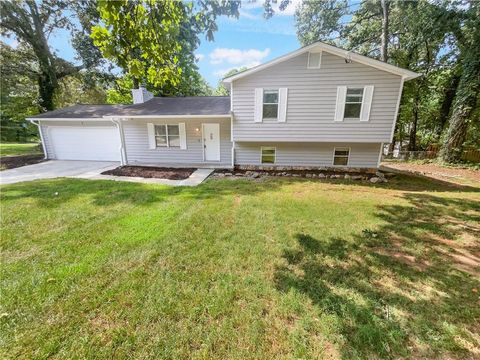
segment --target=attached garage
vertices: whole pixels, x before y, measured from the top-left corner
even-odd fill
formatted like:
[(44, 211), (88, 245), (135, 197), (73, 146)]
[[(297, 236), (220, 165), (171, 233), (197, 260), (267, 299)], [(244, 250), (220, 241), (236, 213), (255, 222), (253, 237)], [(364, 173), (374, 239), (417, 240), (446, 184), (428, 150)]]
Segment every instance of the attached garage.
[(66, 160), (110, 161), (121, 161), (121, 143), (119, 131), (116, 125), (109, 121), (101, 120), (77, 121), (46, 121), (44, 120), (39, 122), (41, 130), (46, 154), (49, 159)]
[(51, 145), (53, 155), (55, 159), (62, 160), (85, 160), (108, 161), (120, 161), (120, 140), (118, 130), (115, 126), (48, 126), (47, 132)]

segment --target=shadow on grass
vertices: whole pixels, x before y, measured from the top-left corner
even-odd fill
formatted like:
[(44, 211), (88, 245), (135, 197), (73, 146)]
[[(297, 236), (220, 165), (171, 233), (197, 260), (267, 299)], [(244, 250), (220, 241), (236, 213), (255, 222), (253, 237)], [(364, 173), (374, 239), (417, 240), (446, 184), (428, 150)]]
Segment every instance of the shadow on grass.
[(393, 358), (413, 356), (421, 358), (474, 358), (480, 355), (480, 308), (479, 303), (480, 281), (480, 202), (454, 198), (450, 199), (416, 193), (406, 193), (405, 197), (409, 202), (408, 206), (398, 205), (379, 206), (377, 215), (385, 224), (377, 229), (366, 229), (349, 239), (334, 238), (317, 239), (308, 234), (296, 234), (297, 245), (284, 251), (282, 265), (278, 266), (275, 273), (275, 284), (280, 291), (287, 292), (293, 289), (307, 295), (320, 312), (334, 315), (338, 319), (345, 342), (342, 351), (343, 358)]
[(37, 200), (39, 206), (47, 208), (54, 208), (65, 202), (81, 196), (91, 196), (95, 205), (102, 206), (107, 206), (119, 203), (131, 203), (142, 206), (165, 201), (173, 197), (188, 199), (213, 199), (219, 197), (231, 195), (253, 195), (260, 192), (274, 191), (283, 184), (279, 182), (271, 182), (242, 180), (232, 181), (228, 180), (222, 181), (209, 181), (196, 187), (177, 187), (136, 183), (101, 180), (67, 179), (62, 178), (49, 180), (13, 184), (2, 187), (1, 196), (3, 202), (25, 198), (33, 198)]
[(479, 188), (452, 184), (432, 179), (427, 179), (405, 175), (397, 175), (386, 184), (373, 184), (363, 181), (331, 180), (316, 180), (293, 178), (265, 178), (257, 180), (240, 179), (208, 180), (204, 183), (196, 187), (176, 187), (157, 185), (99, 180), (95, 181), (89, 180), (64, 178), (15, 184), (3, 186), (1, 192), (2, 200), (12, 200), (31, 197), (38, 200), (39, 206), (53, 208), (64, 202), (79, 196), (92, 195), (95, 206), (105, 206), (125, 202), (142, 205), (165, 201), (168, 198), (174, 196), (193, 199), (211, 199), (231, 195), (252, 195), (262, 192), (274, 191), (285, 185), (304, 182), (312, 182), (336, 185), (349, 185), (370, 188), (380, 188), (392, 190), (409, 191), (474, 192), (480, 192)]

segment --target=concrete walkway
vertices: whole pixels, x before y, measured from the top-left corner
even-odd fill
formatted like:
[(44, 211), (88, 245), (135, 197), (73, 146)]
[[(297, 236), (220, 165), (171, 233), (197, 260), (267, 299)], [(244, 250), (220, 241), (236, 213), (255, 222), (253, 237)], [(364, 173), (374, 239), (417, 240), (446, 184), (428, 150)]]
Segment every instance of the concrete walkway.
[(0, 172), (0, 184), (11, 184), (20, 182), (37, 180), (42, 179), (49, 179), (61, 177), (81, 176), (88, 174), (99, 174), (102, 172), (119, 166), (119, 162), (97, 161), (50, 160), (36, 164), (21, 167), (13, 169), (5, 170)]
[(108, 170), (116, 168), (120, 164), (117, 162), (92, 161), (57, 160), (51, 160), (40, 163), (2, 171), (0, 173), (0, 184), (11, 184), (20, 182), (63, 177), (83, 179), (125, 181), (130, 182), (176, 186), (196, 186), (203, 182), (214, 170), (202, 168), (193, 172), (189, 178), (182, 180), (174, 180), (149, 178), (103, 175), (101, 173)]
[(97, 180), (107, 180), (122, 181), (139, 183), (152, 184), (157, 184), (175, 186), (196, 186), (203, 182), (215, 169), (211, 169), (201, 168), (203, 169), (198, 169), (191, 174), (189, 178), (182, 180), (176, 180), (162, 179), (152, 178), (132, 177), (124, 176), (102, 175), (97, 172), (86, 173), (74, 176), (69, 176), (75, 178)]

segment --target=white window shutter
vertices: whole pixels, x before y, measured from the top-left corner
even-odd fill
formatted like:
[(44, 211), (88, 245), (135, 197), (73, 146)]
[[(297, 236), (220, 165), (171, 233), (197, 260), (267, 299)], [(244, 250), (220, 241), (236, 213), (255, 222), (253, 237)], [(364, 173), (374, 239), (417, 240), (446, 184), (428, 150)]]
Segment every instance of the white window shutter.
[(180, 148), (183, 149), (187, 149), (186, 130), (185, 123), (180, 123), (178, 124), (179, 128), (180, 144)]
[(255, 98), (254, 117), (254, 121), (257, 122), (262, 122), (263, 114), (263, 88), (256, 88), (255, 91)]
[(156, 147), (155, 135), (155, 131), (154, 124), (150, 123), (147, 123), (148, 141), (149, 145), (149, 149), (155, 149)]
[(372, 101), (373, 97), (374, 86), (365, 86), (364, 89), (363, 98), (360, 116), (360, 121), (369, 121), (371, 106)]
[(288, 88), (280, 88), (279, 91), (279, 107), (278, 122), (286, 122), (287, 107), (288, 99)]
[(343, 121), (344, 116), (345, 104), (347, 88), (346, 86), (341, 86), (337, 87), (337, 94), (336, 105), (335, 116), (334, 120), (337, 121)]

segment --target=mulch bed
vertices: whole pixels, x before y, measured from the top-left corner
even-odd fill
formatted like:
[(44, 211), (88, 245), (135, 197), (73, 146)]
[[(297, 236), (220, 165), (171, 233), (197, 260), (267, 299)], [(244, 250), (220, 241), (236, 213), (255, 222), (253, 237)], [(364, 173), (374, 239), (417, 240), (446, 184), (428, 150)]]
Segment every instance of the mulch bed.
[(0, 158), (0, 169), (3, 170), (11, 169), (34, 164), (39, 163), (45, 161), (43, 154), (35, 154), (33, 155), (10, 156), (5, 156)]
[(106, 171), (102, 173), (103, 175), (126, 176), (133, 177), (154, 178), (174, 180), (183, 180), (189, 178), (192, 173), (197, 169), (193, 168), (171, 168), (157, 167), (135, 166), (121, 166), (114, 169)]

